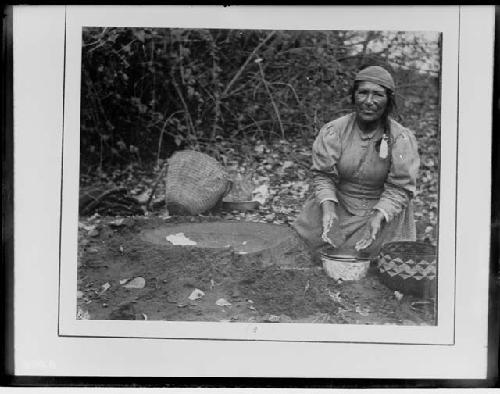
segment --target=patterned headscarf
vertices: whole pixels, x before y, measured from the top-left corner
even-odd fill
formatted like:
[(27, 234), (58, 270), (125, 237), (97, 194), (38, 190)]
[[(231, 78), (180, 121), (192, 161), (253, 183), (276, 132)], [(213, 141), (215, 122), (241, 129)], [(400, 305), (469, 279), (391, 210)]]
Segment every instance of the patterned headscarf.
[(387, 70), (382, 67), (378, 66), (370, 66), (358, 72), (355, 78), (355, 81), (363, 81), (375, 83), (384, 87), (394, 92), (395, 90), (395, 83), (391, 75)]

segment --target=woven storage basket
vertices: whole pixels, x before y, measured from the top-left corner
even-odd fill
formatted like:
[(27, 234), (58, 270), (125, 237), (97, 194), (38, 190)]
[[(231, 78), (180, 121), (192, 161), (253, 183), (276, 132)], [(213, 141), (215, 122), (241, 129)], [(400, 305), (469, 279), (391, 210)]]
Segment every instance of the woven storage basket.
[(199, 152), (188, 150), (176, 152), (169, 160), (169, 165), (166, 177), (166, 202), (168, 210), (175, 214), (189, 214), (193, 215), (201, 213), (214, 207), (221, 199), (228, 190), (230, 186), (230, 182), (227, 174), (219, 163), (211, 157), (205, 154)]
[(436, 277), (437, 273), (436, 252), (436, 248), (432, 245), (424, 243), (407, 241), (385, 243), (380, 252), (377, 263), (380, 280), (387, 286), (393, 290), (423, 298), (431, 298), (435, 297), (437, 288)]

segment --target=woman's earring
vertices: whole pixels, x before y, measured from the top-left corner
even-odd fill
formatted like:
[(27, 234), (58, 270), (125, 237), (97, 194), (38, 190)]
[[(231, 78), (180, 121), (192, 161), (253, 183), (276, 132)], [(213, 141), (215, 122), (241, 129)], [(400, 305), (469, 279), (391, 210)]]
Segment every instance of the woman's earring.
[(379, 157), (382, 159), (386, 159), (388, 155), (388, 138), (386, 134), (385, 133), (380, 144), (380, 146)]

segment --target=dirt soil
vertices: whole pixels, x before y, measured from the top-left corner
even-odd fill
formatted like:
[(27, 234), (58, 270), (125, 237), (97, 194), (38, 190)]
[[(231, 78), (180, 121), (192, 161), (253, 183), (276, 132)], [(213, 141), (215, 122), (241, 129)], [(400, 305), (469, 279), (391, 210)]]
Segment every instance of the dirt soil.
[[(215, 217), (181, 217), (165, 219), (157, 217), (94, 217), (80, 218), (78, 264), (78, 318), (87, 319), (245, 322), (262, 322), (287, 323), (294, 322), (415, 325), (435, 325), (434, 302), (405, 295), (401, 298), (380, 282), (373, 262), (366, 278), (355, 282), (340, 282), (328, 277), (324, 272), (319, 261), (303, 249), (297, 251), (299, 264), (293, 267), (263, 266), (258, 258), (237, 259), (231, 250), (202, 249), (194, 246), (178, 246), (156, 245), (138, 236), (142, 231), (176, 223), (195, 222), (219, 219)], [(194, 301), (189, 298), (197, 288), (204, 294)]]

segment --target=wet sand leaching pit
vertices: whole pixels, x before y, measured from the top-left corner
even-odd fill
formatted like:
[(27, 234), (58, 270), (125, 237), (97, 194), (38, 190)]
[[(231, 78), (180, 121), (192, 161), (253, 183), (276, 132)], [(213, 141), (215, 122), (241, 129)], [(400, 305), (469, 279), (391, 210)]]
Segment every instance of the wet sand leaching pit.
[(272, 253), (273, 255), (287, 253), (285, 249), (292, 247), (297, 241), (296, 236), (292, 230), (286, 226), (270, 224), (245, 222), (210, 222), (208, 223), (190, 223), (165, 226), (154, 229), (145, 230), (141, 234), (142, 239), (153, 244), (169, 246), (173, 245), (170, 237), (180, 235), (195, 243), (193, 246), (200, 248), (217, 249), (232, 249), (235, 253), (243, 255), (266, 254)]
[(173, 245), (165, 238), (168, 236), (183, 233), (186, 238), (195, 242), (197, 247), (221, 249), (231, 247), (237, 252), (248, 253), (255, 253), (278, 244), (285, 238), (290, 236), (290, 230), (283, 226), (269, 224), (240, 222), (216, 222), (214, 223), (196, 223), (180, 224), (172, 226), (165, 226), (160, 228), (147, 230), (141, 234), (144, 240), (160, 245)]

